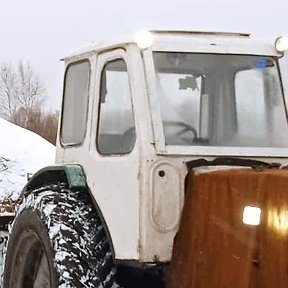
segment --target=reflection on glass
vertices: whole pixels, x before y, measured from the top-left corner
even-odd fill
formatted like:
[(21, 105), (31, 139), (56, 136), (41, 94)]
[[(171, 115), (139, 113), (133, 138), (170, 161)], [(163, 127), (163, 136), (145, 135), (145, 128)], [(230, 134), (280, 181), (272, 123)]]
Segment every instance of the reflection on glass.
[(156, 73), (157, 89), (160, 106), (166, 145), (176, 145), (187, 146), (191, 145), (218, 146), (261, 147), (287, 147), (288, 139), (288, 129), (280, 80), (276, 61), (273, 57), (259, 56), (183, 53), (153, 52)]

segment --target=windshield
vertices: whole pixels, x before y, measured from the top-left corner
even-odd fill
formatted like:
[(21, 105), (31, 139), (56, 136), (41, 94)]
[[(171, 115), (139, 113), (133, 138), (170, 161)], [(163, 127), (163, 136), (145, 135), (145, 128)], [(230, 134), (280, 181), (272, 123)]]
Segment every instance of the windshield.
[(154, 52), (153, 56), (155, 65), (158, 95), (160, 102), (161, 113), (166, 145), (190, 145), (264, 147), (287, 147), (288, 141), (287, 121), (277, 64), (273, 57), (268, 57), (237, 55), (230, 55)]

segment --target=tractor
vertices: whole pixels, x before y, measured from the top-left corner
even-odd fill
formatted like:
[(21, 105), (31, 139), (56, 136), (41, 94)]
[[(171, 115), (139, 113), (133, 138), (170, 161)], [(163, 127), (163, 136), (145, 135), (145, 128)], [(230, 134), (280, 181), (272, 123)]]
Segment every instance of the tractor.
[(288, 158), (287, 102), (288, 98), (288, 39), (280, 36), (274, 44), (255, 40), (247, 33), (180, 31), (141, 31), (133, 37), (117, 41), (91, 45), (64, 58), (65, 68), (62, 109), (59, 124), (55, 165), (43, 168), (32, 177), (24, 188), (18, 201), (16, 215), (10, 233), (5, 260), (3, 288), (57, 287), (142, 288), (216, 288), (287, 287), (288, 245), (288, 173), (286, 169)]

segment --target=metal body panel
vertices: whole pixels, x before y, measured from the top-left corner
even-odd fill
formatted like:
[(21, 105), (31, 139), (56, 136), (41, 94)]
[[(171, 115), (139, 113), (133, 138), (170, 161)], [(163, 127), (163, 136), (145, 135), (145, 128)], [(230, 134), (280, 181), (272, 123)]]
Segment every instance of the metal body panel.
[(178, 146), (166, 146), (166, 151), (163, 153), (159, 152), (159, 154), (168, 155), (184, 155), (207, 156), (228, 156), (251, 157), (284, 157), (288, 157), (288, 152), (287, 148), (269, 148), (263, 147), (265, 148), (249, 147), (224, 147), (226, 146), (218, 147), (214, 147), (192, 146), (188, 147)]
[(173, 37), (169, 38), (168, 37), (159, 42), (155, 41), (151, 48), (154, 51), (166, 51), (204, 53), (208, 53), (231, 54), (235, 54), (258, 55), (277, 56), (276, 52), (273, 45), (267, 45), (267, 43), (257, 41), (249, 40), (249, 38), (228, 37), (206, 36), (197, 36), (193, 37), (185, 36), (175, 40)]
[[(143, 173), (141, 205), (140, 209), (141, 209), (141, 255), (143, 260), (147, 262), (165, 262), (170, 261), (172, 250), (174, 237), (177, 232), (182, 209), (184, 200), (184, 184), (187, 173), (187, 169), (181, 158), (177, 159), (168, 159), (164, 157), (155, 156), (144, 163), (142, 169)], [(159, 173), (161, 171), (165, 171), (165, 177), (169, 177), (169, 173), (174, 173), (178, 185), (171, 184), (170, 180), (166, 181), (170, 184), (174, 186), (166, 192), (167, 185)], [(156, 190), (154, 184), (158, 177), (162, 179), (157, 185), (157, 192)], [(159, 198), (167, 197), (164, 202), (159, 202)], [(172, 171), (163, 167), (173, 167)], [(172, 220), (172, 214), (175, 219)], [(176, 191), (172, 191), (174, 187)]]
[[(246, 47), (246, 52), (251, 49), (257, 52), (258, 55), (260, 51), (266, 51), (267, 55), (276, 55), (275, 47), (266, 41), (258, 41), (249, 39), (250, 34), (244, 33), (230, 33), (232, 32), (225, 33), (221, 32), (177, 31), (159, 31), (155, 30), (150, 32), (152, 33), (154, 38), (153, 43), (153, 50), (158, 49), (164, 50), (169, 50), (172, 46), (176, 47), (174, 51), (188, 51), (193, 46), (197, 47), (200, 42), (205, 48), (199, 52), (205, 53), (210, 51), (207, 46), (215, 46), (215, 42), (222, 46), (221, 43), (225, 43), (234, 50), (240, 47)], [(85, 54), (116, 49), (119, 47), (124, 47), (131, 44), (136, 44), (134, 35), (129, 35), (126, 37), (120, 37), (116, 38), (111, 41), (97, 42), (88, 45), (84, 48), (78, 50), (63, 58), (66, 62), (79, 57), (81, 57)], [(249, 44), (246, 40), (250, 40)], [(251, 45), (252, 40), (254, 44)], [(197, 48), (192, 48), (193, 49), (199, 49)]]

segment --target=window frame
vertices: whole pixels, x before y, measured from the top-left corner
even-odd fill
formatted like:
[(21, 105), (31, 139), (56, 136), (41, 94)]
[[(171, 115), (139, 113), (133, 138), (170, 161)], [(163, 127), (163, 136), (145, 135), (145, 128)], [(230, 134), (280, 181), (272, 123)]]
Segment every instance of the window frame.
[[(110, 53), (113, 53), (114, 51), (107, 51), (109, 52), (99, 54), (98, 57), (101, 56), (103, 60), (101, 61), (101, 65), (98, 71), (98, 75), (97, 79), (98, 83), (97, 96), (98, 101), (97, 110), (97, 116), (95, 144), (97, 153), (102, 157), (124, 157), (131, 154), (135, 149), (136, 144), (137, 140), (137, 136), (136, 121), (135, 112), (132, 93), (133, 93), (129, 65), (128, 61), (126, 57), (126, 50), (120, 48), (115, 51), (119, 53), (110, 55)], [(101, 113), (101, 103), (102, 105), (101, 98), (103, 73), (106, 67), (110, 63), (118, 60), (123, 60), (125, 64), (127, 69), (128, 83), (129, 86), (131, 106), (133, 114), (133, 121), (135, 129), (135, 142), (130, 152), (124, 153), (114, 153), (104, 154), (100, 152), (99, 145), (99, 133)]]
[[(89, 58), (85, 58), (83, 59), (69, 63), (66, 67), (64, 76), (64, 80), (62, 96), (61, 115), (60, 135), (59, 140), (61, 147), (65, 148), (66, 147), (73, 147), (82, 146), (86, 138), (87, 134), (88, 114), (90, 99), (91, 79), (91, 62)], [(85, 130), (83, 138), (80, 143), (74, 142), (76, 143), (65, 143), (63, 140), (63, 120), (65, 103), (66, 97), (65, 97), (67, 82), (67, 75), (69, 70), (71, 66), (75, 66), (80, 64), (83, 63), (88, 63), (89, 68), (88, 71), (87, 92), (87, 104), (86, 109), (85, 126)]]
[(153, 53), (162, 52), (176, 53), (207, 54), (218, 55), (261, 56), (265, 57), (265, 56), (274, 58), (276, 64), (280, 82), (282, 97), (287, 124), (288, 122), (288, 109), (287, 105), (288, 99), (283, 86), (283, 76), (280, 69), (279, 59), (276, 54), (262, 53), (250, 53), (251, 51), (240, 53), (236, 51), (228, 53), (224, 48), (222, 49), (213, 51), (210, 46), (206, 52), (200, 51), (196, 48), (175, 50), (174, 46), (169, 49), (165, 49), (162, 47), (154, 47), (147, 49), (143, 52), (144, 65), (147, 79), (149, 95), (149, 100), (154, 108), (151, 112), (152, 114), (152, 124), (155, 140), (155, 146), (157, 155), (198, 156), (210, 156), (215, 157), (220, 156), (263, 157), (267, 158), (284, 157), (288, 157), (288, 148), (255, 147), (207, 146), (187, 146), (165, 145), (165, 140), (160, 110), (160, 105), (157, 92), (156, 75), (156, 71), (153, 58)]

